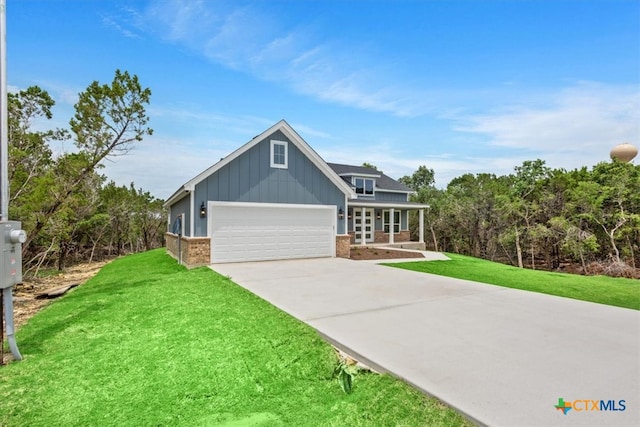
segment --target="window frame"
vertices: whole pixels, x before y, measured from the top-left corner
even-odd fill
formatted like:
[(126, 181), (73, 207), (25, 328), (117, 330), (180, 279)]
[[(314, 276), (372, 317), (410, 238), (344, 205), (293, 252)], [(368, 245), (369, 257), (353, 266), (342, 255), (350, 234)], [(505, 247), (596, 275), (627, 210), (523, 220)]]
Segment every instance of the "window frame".
[[(390, 210), (383, 210), (382, 221), (383, 232), (386, 234), (389, 234), (390, 226), (389, 220), (390, 218)], [(395, 217), (393, 223), (394, 233), (392, 234), (398, 234), (401, 230), (401, 210), (394, 210), (394, 218), (397, 214), (397, 222), (395, 222)]]
[[(371, 178), (359, 177), (353, 177), (352, 184), (354, 185), (356, 194), (360, 196), (371, 197), (375, 197), (375, 179)], [(367, 192), (367, 182), (370, 182), (370, 186), (371, 188), (370, 192)], [(362, 180), (362, 186), (358, 188), (358, 180)]]
[[(274, 140), (270, 140), (270, 167), (275, 168), (284, 169), (288, 169), (288, 141)], [(275, 157), (276, 153), (275, 148), (277, 146), (284, 146), (284, 163), (277, 163)]]

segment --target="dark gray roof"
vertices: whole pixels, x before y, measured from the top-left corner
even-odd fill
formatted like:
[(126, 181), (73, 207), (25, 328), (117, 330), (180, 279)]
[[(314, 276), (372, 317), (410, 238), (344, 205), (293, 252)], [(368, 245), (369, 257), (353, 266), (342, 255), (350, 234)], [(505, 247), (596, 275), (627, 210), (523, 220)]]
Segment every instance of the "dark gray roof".
[(378, 170), (361, 166), (357, 166), (331, 163), (327, 163), (330, 167), (348, 183), (351, 184), (351, 180), (345, 176), (356, 175), (377, 175), (376, 184), (376, 188), (379, 190), (384, 190), (404, 192), (414, 192), (411, 188), (396, 180), (395, 180)]
[(326, 163), (339, 175), (347, 174), (352, 175), (364, 174), (367, 175), (381, 175), (381, 171), (376, 170), (378, 169), (369, 168), (361, 166), (356, 166), (340, 164), (332, 163)]

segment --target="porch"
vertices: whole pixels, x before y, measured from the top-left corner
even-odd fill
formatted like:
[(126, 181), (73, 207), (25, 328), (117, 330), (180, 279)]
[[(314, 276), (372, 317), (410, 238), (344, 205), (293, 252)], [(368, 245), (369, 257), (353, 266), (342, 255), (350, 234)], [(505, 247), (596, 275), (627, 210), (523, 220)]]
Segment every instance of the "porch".
[[(403, 248), (407, 248), (416, 249), (424, 249), (424, 209), (428, 208), (428, 205), (409, 202), (390, 202), (357, 200), (349, 200), (347, 212), (347, 228), (351, 245), (360, 245), (365, 246), (375, 244), (381, 244)], [(419, 219), (418, 242), (412, 242), (409, 227), (409, 214), (408, 213), (417, 211)]]

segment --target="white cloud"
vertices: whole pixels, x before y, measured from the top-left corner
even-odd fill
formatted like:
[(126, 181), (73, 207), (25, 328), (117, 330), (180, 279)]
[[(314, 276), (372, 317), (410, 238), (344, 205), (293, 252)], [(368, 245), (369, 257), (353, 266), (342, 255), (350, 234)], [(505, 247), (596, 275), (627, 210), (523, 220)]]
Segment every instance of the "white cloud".
[(186, 46), (214, 61), (227, 67), (241, 71), (260, 79), (283, 85), (296, 92), (322, 100), (369, 111), (385, 112), (400, 116), (414, 116), (422, 113), (424, 96), (408, 90), (400, 90), (382, 76), (370, 71), (381, 68), (375, 59), (357, 55), (358, 46), (350, 46), (342, 41), (319, 41), (311, 29), (300, 26), (293, 28), (286, 27), (262, 5), (215, 2), (188, 2), (159, 0), (146, 10), (144, 26), (168, 41)]
[(492, 145), (544, 152), (580, 152), (586, 150), (596, 150), (612, 146), (623, 141), (637, 141), (640, 134), (640, 93), (636, 87), (616, 87), (590, 83), (581, 83), (562, 91), (551, 99), (547, 106), (538, 107), (514, 106), (502, 112), (467, 117), (463, 119), (464, 124), (458, 126), (456, 130), (481, 134), (487, 136)]
[(320, 155), (327, 161), (331, 162), (358, 165), (366, 161), (376, 166), (387, 175), (395, 179), (411, 175), (422, 165), (434, 170), (435, 174), (435, 185), (440, 188), (445, 187), (452, 179), (468, 173), (474, 174), (485, 173), (492, 173), (498, 175), (504, 175), (513, 172), (513, 167), (520, 164), (528, 158), (524, 156), (488, 157), (484, 156), (463, 156), (452, 153), (444, 153), (437, 155), (425, 155), (418, 153), (409, 154), (394, 149), (392, 145), (383, 143), (372, 146), (364, 152), (360, 149), (348, 147), (329, 147), (319, 150)]
[(581, 82), (558, 92), (542, 105), (531, 106), (517, 105), (489, 114), (458, 117), (458, 124), (454, 129), (462, 132), (476, 134), (486, 138), (490, 146), (499, 151), (500, 147), (510, 154), (518, 153), (527, 159), (542, 158), (551, 167), (570, 169), (594, 165), (599, 162), (608, 160), (609, 152), (612, 147), (623, 142), (630, 142), (637, 145), (640, 141), (640, 92), (636, 86), (619, 86), (607, 85), (590, 82)]
[[(260, 133), (274, 124), (276, 120), (261, 117), (244, 115), (227, 115), (203, 112), (201, 108), (190, 108), (153, 107), (149, 112), (151, 117), (164, 122), (171, 121), (169, 128), (162, 126), (151, 136), (136, 144), (134, 148), (128, 155), (114, 158), (107, 162), (102, 172), (119, 185), (128, 185), (132, 182), (159, 198), (168, 198), (179, 186), (228, 155)], [(329, 139), (332, 135), (302, 123), (291, 125), (305, 137)], [(174, 128), (181, 130), (178, 135), (167, 133)], [(197, 133), (191, 134), (184, 129), (198, 129)], [(184, 122), (189, 126), (175, 124)]]
[(138, 39), (142, 37), (133, 31), (125, 28), (113, 18), (109, 16), (103, 16), (102, 21), (104, 25), (113, 29), (123, 35), (124, 37)]
[(128, 155), (113, 158), (104, 163), (105, 168), (100, 171), (105, 174), (118, 185), (129, 185), (132, 181), (137, 188), (142, 188), (157, 197), (166, 199), (181, 185), (228, 154), (225, 148), (220, 149), (218, 144), (212, 144), (208, 147), (189, 141), (166, 138), (149, 137), (136, 145)]

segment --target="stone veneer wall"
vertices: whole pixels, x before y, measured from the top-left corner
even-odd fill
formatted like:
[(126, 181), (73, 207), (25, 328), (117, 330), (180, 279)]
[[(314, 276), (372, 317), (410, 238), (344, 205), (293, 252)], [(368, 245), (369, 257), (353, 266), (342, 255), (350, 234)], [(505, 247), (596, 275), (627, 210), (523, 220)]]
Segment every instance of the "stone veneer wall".
[[(193, 238), (183, 236), (181, 240), (181, 247), (183, 264), (189, 268), (206, 265), (210, 265), (210, 238), (206, 237), (199, 237)], [(353, 233), (345, 235), (336, 235), (336, 257), (345, 258), (350, 258), (350, 246), (354, 238)], [(173, 257), (178, 259), (178, 235), (171, 233), (165, 233), (167, 252)], [(395, 234), (396, 241), (409, 241), (409, 231), (403, 231)], [(387, 238), (382, 242), (388, 242), (388, 235), (381, 233)]]
[[(182, 236), (181, 241), (182, 263), (189, 268), (206, 265), (210, 264), (210, 237), (188, 237)], [(171, 233), (165, 233), (166, 239), (166, 244), (167, 252), (176, 259), (179, 259), (178, 252), (178, 235)]]
[(345, 258), (350, 258), (350, 251), (351, 235), (336, 235), (336, 257)]
[[(374, 233), (374, 243), (379, 244), (385, 243), (389, 243), (389, 234), (379, 230), (375, 230)], [(398, 233), (394, 233), (394, 242), (410, 242), (410, 231), (406, 230)], [(350, 243), (355, 246), (355, 239), (356, 237), (355, 232), (349, 232), (350, 238)]]

